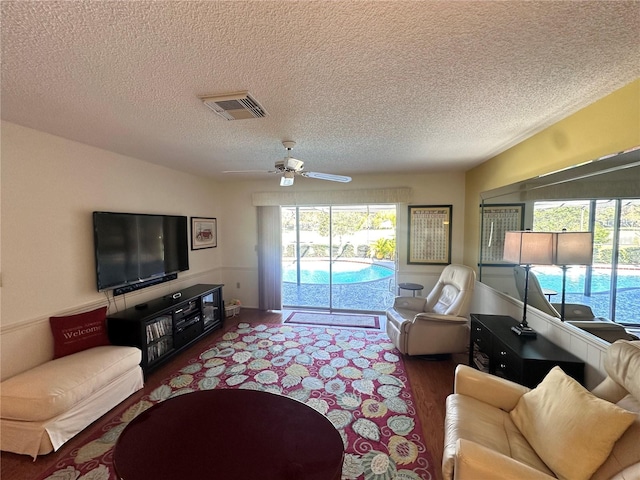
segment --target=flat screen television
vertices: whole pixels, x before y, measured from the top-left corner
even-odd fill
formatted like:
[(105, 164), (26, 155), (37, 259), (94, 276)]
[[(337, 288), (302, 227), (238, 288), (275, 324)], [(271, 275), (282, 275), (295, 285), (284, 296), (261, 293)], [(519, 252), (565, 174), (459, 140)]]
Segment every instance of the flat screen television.
[(141, 287), (172, 274), (189, 269), (187, 226), (187, 216), (100, 212), (93, 212), (94, 239), (97, 285), (98, 291), (128, 287)]

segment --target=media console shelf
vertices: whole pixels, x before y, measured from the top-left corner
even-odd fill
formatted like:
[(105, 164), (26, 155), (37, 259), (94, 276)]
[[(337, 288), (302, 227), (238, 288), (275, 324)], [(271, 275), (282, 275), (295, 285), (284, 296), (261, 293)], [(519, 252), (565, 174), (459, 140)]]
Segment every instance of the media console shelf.
[(555, 365), (560, 366), (565, 372), (584, 385), (584, 362), (540, 335), (534, 338), (517, 336), (511, 331), (511, 327), (520, 323), (511, 317), (499, 315), (471, 314), (471, 329), (469, 355), (469, 365), (516, 382), (531, 388), (535, 387)]
[(222, 285), (198, 284), (160, 298), (152, 300), (147, 303), (118, 312), (107, 317), (107, 325), (110, 342), (115, 345), (136, 346), (142, 350), (142, 367), (145, 375), (159, 366), (174, 355), (205, 335), (218, 328), (222, 327), (224, 319), (224, 310), (222, 300)]

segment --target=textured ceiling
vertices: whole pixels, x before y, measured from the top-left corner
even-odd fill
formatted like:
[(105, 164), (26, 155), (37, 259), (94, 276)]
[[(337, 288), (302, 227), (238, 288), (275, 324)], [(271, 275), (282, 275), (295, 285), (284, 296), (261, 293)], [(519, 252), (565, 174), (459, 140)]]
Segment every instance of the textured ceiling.
[[(91, 145), (193, 173), (217, 176), (224, 170), (269, 169), (284, 155), (281, 140), (296, 140), (294, 155), (306, 161), (306, 170), (353, 175), (363, 172), (466, 170), (640, 77), (640, 1), (511, 1), (507, 2), (463, 1), (348, 1), (326, 2), (261, 1), (198, 2), (142, 1), (1, 1), (2, 58), (1, 111), (3, 119)], [(269, 113), (265, 119), (225, 121), (201, 104), (198, 95), (223, 93), (247, 89)]]

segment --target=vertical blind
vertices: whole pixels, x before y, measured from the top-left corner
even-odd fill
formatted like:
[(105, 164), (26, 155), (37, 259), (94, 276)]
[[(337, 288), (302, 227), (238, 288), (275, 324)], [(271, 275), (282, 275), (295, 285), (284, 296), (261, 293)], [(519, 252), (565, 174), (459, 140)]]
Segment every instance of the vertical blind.
[(257, 213), (258, 227), (258, 264), (259, 286), (259, 310), (280, 310), (282, 305), (281, 292), (282, 267), (281, 262), (281, 244), (280, 219), (281, 215), (279, 206), (260, 206)]

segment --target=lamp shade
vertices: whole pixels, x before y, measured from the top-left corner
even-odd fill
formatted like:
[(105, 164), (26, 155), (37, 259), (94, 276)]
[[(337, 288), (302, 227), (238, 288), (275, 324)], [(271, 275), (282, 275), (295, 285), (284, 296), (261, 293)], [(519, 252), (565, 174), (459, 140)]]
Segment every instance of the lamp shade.
[(506, 261), (520, 265), (554, 265), (554, 246), (555, 242), (554, 233), (550, 232), (514, 231), (507, 231), (505, 235), (503, 258)]
[(556, 265), (591, 265), (593, 261), (593, 232), (562, 232), (556, 234), (556, 257), (554, 263)]

